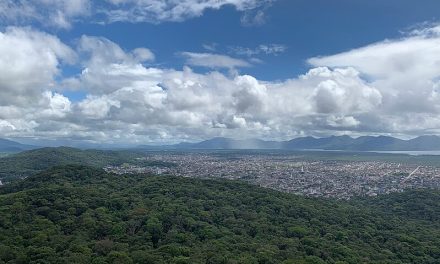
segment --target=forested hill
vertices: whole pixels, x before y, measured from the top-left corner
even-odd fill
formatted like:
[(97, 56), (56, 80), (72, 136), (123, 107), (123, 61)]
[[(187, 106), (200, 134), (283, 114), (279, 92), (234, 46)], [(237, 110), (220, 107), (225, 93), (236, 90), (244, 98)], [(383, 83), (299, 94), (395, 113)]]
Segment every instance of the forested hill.
[[(440, 212), (438, 204), (439, 193), (432, 191), (416, 191), (380, 197), (373, 202), (362, 200), (346, 202), (306, 198), (265, 189), (234, 181), (206, 180), (160, 176), (134, 175), (111, 175), (99, 170), (78, 166), (55, 167), (16, 183), (0, 188), (0, 263), (440, 263)], [(421, 208), (430, 212), (429, 217), (420, 217), (408, 211), (415, 208)]]
[[(145, 156), (142, 153), (133, 151), (116, 151), (94, 150), (83, 150), (67, 147), (59, 147), (55, 148), (43, 148), (27, 151), (12, 155), (0, 158), (0, 180), (9, 181), (19, 178), (28, 176), (50, 168), (54, 166), (67, 165), (84, 165), (97, 168), (102, 168), (107, 165), (120, 165), (124, 163), (134, 163), (138, 160), (136, 159)], [(145, 161), (137, 161), (143, 165), (150, 165)]]

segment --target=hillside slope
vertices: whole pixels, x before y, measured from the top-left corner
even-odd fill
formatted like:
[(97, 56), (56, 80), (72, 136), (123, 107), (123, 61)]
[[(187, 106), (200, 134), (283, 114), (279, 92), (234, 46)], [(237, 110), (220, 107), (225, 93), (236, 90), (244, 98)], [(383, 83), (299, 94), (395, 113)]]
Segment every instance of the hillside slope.
[(34, 146), (22, 144), (17, 142), (5, 139), (0, 138), (0, 152), (19, 152), (21, 151), (35, 149), (39, 147), (35, 146)]
[[(112, 175), (88, 167), (66, 166), (52, 169), (0, 189), (0, 260), (13, 263), (224, 263), (438, 263), (440, 259), (440, 210), (438, 202), (431, 202), (439, 196), (438, 192), (427, 191), (398, 194), (376, 198), (373, 204), (363, 200), (348, 202), (312, 199), (277, 192), (233, 181), (216, 181), (160, 176), (134, 175)], [(401, 212), (411, 208), (404, 205), (409, 199), (432, 214), (428, 218), (419, 218)], [(389, 208), (396, 208), (396, 213), (390, 212)]]
[(7, 181), (15, 180), (15, 179), (29, 176), (54, 166), (67, 165), (84, 165), (97, 168), (101, 168), (107, 165), (119, 165), (125, 163), (142, 163), (142, 165), (150, 165), (143, 161), (137, 161), (137, 158), (143, 157), (142, 153), (130, 151), (115, 151), (93, 150), (83, 150), (67, 147), (58, 147), (56, 148), (43, 148), (27, 151), (12, 155), (0, 158), (0, 180)]

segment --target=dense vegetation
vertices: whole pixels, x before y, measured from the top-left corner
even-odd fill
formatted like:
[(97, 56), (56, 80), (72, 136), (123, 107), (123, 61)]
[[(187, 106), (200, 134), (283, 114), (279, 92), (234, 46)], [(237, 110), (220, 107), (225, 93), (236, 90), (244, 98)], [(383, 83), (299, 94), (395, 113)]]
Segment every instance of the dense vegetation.
[(0, 189), (0, 263), (440, 263), (440, 193), (435, 191), (413, 191), (381, 197), (371, 200), (361, 200), (346, 202), (306, 198), (282, 193), (232, 181), (191, 179), (163, 176), (132, 175), (116, 176), (89, 167), (65, 166), (51, 169)]
[(137, 159), (145, 155), (141, 153), (132, 151), (115, 151), (93, 150), (83, 150), (66, 147), (59, 147), (57, 148), (44, 148), (27, 151), (12, 155), (0, 158), (0, 179), (6, 182), (29, 176), (54, 166), (67, 165), (84, 165), (99, 168), (109, 165), (120, 165), (124, 163), (128, 163), (145, 166), (152, 165), (159, 165), (168, 166), (171, 164), (156, 162), (155, 164)]

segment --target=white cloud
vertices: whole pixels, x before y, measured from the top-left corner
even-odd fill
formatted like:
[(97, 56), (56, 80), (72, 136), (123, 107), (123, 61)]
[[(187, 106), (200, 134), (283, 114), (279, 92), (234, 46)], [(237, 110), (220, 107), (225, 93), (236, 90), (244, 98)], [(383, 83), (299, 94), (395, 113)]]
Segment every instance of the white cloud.
[(346, 52), (330, 56), (318, 57), (309, 59), (309, 63), (315, 66), (343, 67), (350, 66), (375, 79), (381, 79), (386, 78), (391, 74), (397, 76), (417, 75), (424, 78), (429, 78), (438, 75), (438, 70), (440, 54), (440, 38), (437, 36), (432, 37), (418, 36), (414, 36), (399, 40), (382, 42)]
[(11, 132), (17, 129), (16, 128), (16, 127), (8, 121), (6, 120), (0, 120), (0, 132), (2, 133), (6, 133)]
[(74, 20), (86, 17), (91, 13), (91, 0), (2, 0), (0, 3), (0, 21), (2, 21), (6, 24), (26, 24), (31, 21), (36, 21), (44, 25), (67, 29), (71, 27)]
[(272, 54), (277, 55), (281, 53), (283, 53), (287, 50), (287, 46), (278, 44), (273, 44), (265, 45), (263, 44), (258, 47), (260, 51), (266, 54)]
[(179, 1), (169, 0), (106, 0), (112, 4), (105, 12), (110, 22), (121, 21), (158, 23), (168, 21), (182, 21), (187, 19), (201, 16), (206, 9), (219, 9), (225, 6), (233, 6), (239, 11), (251, 10), (268, 4), (275, 0), (183, 0)]
[(137, 48), (132, 51), (135, 60), (140, 62), (153, 61), (154, 61), (155, 57), (155, 55), (149, 49), (143, 48)]
[(71, 112), (71, 104), (70, 100), (66, 97), (62, 95), (57, 93), (53, 93), (49, 91), (43, 92), (43, 97), (41, 98), (40, 105), (43, 106), (41, 112), (37, 112), (40, 118), (64, 118), (67, 114)]
[(315, 84), (313, 95), (316, 105), (316, 111), (319, 113), (353, 113), (370, 111), (381, 105), (382, 97), (381, 93), (376, 89), (370, 86), (359, 77), (359, 72), (352, 68), (336, 69), (332, 71), (325, 67), (323, 68), (317, 68), (310, 70), (307, 74), (302, 76), (303, 80), (308, 82), (313, 80)]
[(242, 25), (245, 26), (249, 27), (252, 26), (260, 26), (266, 23), (266, 15), (264, 11), (262, 10), (249, 10), (245, 12), (244, 13), (240, 20)]
[[(382, 95), (383, 106), (375, 111), (382, 115), (393, 116), (394, 120), (389, 124), (404, 122), (410, 116), (418, 116), (418, 120), (424, 120), (427, 115), (440, 114), (440, 103), (438, 95), (438, 82), (440, 75), (440, 36), (439, 25), (426, 28), (419, 28), (403, 38), (395, 40), (388, 40), (357, 49), (335, 55), (311, 58), (308, 62), (314, 66), (344, 67), (349, 66), (355, 68), (370, 80), (370, 85), (376, 88)], [(429, 127), (413, 119), (413, 130), (431, 129)], [(390, 129), (394, 131), (400, 126), (390, 125)]]
[(44, 122), (57, 122), (67, 117), (72, 109), (70, 100), (62, 95), (51, 91), (55, 89), (57, 83), (56, 78), (61, 77), (60, 73), (63, 62), (72, 63), (76, 60), (76, 54), (71, 48), (64, 44), (55, 36), (28, 28), (9, 27), (4, 32), (0, 32), (0, 120), (1, 126), (0, 131), (22, 135), (34, 135), (35, 130)]
[(106, 96), (97, 97), (95, 96), (89, 96), (84, 100), (79, 103), (78, 106), (81, 112), (86, 118), (95, 119), (102, 119), (107, 117), (112, 107), (120, 108), (120, 102), (116, 100), (111, 99)]
[(87, 59), (87, 63), (98, 64), (102, 63), (107, 64), (112, 62), (117, 63), (123, 62), (126, 63), (140, 63), (154, 60), (154, 55), (149, 49), (143, 48), (137, 48), (132, 51), (128, 53), (123, 50), (120, 46), (105, 38), (85, 36), (85, 35), (80, 38), (78, 50), (82, 53), (86, 53), (90, 58)]
[(337, 128), (341, 127), (344, 128), (349, 128), (356, 127), (361, 124), (360, 123), (357, 119), (352, 116), (330, 116), (327, 118), (327, 122), (329, 126)]
[[(340, 133), (351, 133), (355, 135), (378, 133), (411, 135), (440, 133), (440, 103), (439, 99), (440, 75), (440, 37), (433, 28), (396, 40), (389, 40), (339, 54), (308, 60), (314, 67), (301, 76), (287, 80), (266, 82), (249, 75), (226, 75), (217, 71), (198, 73), (187, 67), (182, 70), (154, 67), (148, 64), (155, 58), (150, 50), (142, 47), (134, 50), (124, 50), (115, 43), (105, 38), (82, 36), (75, 51), (53, 36), (26, 28), (9, 28), (0, 34), (0, 71), (7, 74), (0, 75), (0, 132), (2, 136), (24, 136), (86, 139), (99, 141), (137, 142), (199, 139), (220, 136), (283, 139), (305, 134), (320, 135)], [(188, 65), (227, 69), (248, 66), (247, 62), (221, 55), (206, 53), (187, 53)], [(59, 82), (61, 63), (74, 61), (79, 58), (78, 66), (83, 68), (81, 74)], [(87, 93), (87, 97), (79, 102), (72, 102), (62, 94), (60, 83), (72, 83), (75, 87)]]
[[(107, 23), (118, 22), (128, 22), (135, 23), (142, 22), (155, 23), (168, 22), (166, 21), (179, 22), (192, 18), (202, 16), (207, 9), (212, 9), (217, 10), (225, 6), (231, 6), (240, 12), (252, 10), (269, 4), (275, 0), (183, 0), (179, 1), (171, 0), (101, 0), (97, 1), (87, 0), (2, 0), (0, 3), (0, 24), (9, 25), (26, 25), (32, 22), (37, 22), (42, 25), (52, 27), (67, 29), (71, 28), (74, 23), (78, 21), (87, 21), (91, 16), (98, 15), (91, 21)], [(95, 21), (98, 17), (104, 21)]]
[[(161, 140), (161, 138), (186, 139), (204, 138), (221, 135), (229, 136), (248, 135), (277, 138), (300, 133), (299, 130), (313, 130), (318, 122), (324, 127), (357, 127), (361, 122), (351, 115), (366, 113), (381, 104), (381, 94), (360, 78), (358, 72), (352, 68), (331, 70), (327, 68), (317, 68), (298, 78), (278, 83), (262, 82), (249, 75), (240, 75), (230, 77), (218, 72), (199, 74), (187, 67), (182, 71), (153, 68), (141, 65), (130, 59), (130, 51), (125, 52), (119, 49), (116, 44), (104, 39), (85, 37), (89, 52), (89, 59), (84, 62), (86, 69), (78, 79), (82, 86), (94, 95), (79, 103), (76, 115), (91, 130), (107, 132), (106, 139), (111, 134), (121, 140)], [(324, 102), (317, 96), (318, 92), (329, 81), (345, 96), (333, 99), (339, 104), (322, 112)], [(322, 122), (323, 115), (328, 121)], [(105, 125), (96, 127), (96, 123)]]
[(84, 68), (80, 78), (80, 83), (73, 81), (77, 87), (88, 90), (92, 94), (101, 93), (104, 91), (111, 92), (132, 84), (134, 81), (138, 85), (148, 85), (149, 82), (146, 77), (156, 80), (161, 76), (163, 70), (143, 67), (142, 62), (153, 60), (155, 55), (147, 49), (143, 48), (139, 48), (129, 52), (125, 52), (116, 44), (107, 39), (87, 36), (82, 36), (80, 40), (78, 49), (83, 58), (83, 64)]
[[(226, 76), (218, 72), (199, 74), (186, 67), (182, 71), (149, 67), (142, 63), (153, 59), (154, 55), (147, 49), (141, 48), (130, 51), (123, 50), (115, 43), (104, 38), (84, 36), (78, 41), (77, 53), (84, 71), (78, 76), (62, 81), (74, 83), (76, 88), (87, 91), (87, 99), (74, 103), (60, 94), (51, 91), (57, 84), (53, 79), (58, 73), (59, 60), (63, 57), (67, 59), (75, 57), (72, 50), (51, 36), (43, 34), (46, 38), (53, 39), (55, 60), (43, 67), (53, 70), (47, 71), (47, 81), (41, 84), (36, 94), (41, 99), (33, 106), (22, 106), (12, 102), (4, 105), (0, 112), (4, 134), (10, 136), (27, 136), (77, 138), (97, 140), (136, 141), (148, 140), (193, 139), (222, 135), (226, 136), (251, 135), (255, 137), (285, 137), (297, 134), (301, 130), (314, 130), (313, 124), (321, 123), (325, 126), (356, 126), (360, 123), (352, 113), (361, 114), (380, 104), (380, 95), (360, 78), (358, 72), (353, 69), (337, 69), (317, 68), (298, 78), (278, 83), (262, 82), (249, 75)], [(215, 54), (202, 54), (188, 53), (193, 61), (188, 64), (218, 68), (229, 68), (249, 66), (247, 62)], [(318, 96), (320, 89), (330, 82), (344, 97), (330, 99), (338, 101), (323, 111), (323, 104), (332, 104), (324, 101)], [(39, 37), (30, 42), (31, 47), (39, 47)], [(29, 53), (36, 61), (44, 52)], [(43, 70), (42, 66), (30, 64), (34, 70)], [(11, 87), (20, 82), (18, 78), (10, 82)], [(321, 122), (322, 116), (329, 116), (326, 124)], [(17, 52), (26, 50), (23, 46)], [(18, 91), (11, 90), (12, 95)], [(31, 36), (35, 32), (28, 32)]]
[(231, 53), (233, 53), (237, 55), (246, 56), (250, 56), (248, 57), (259, 55), (274, 55), (276, 56), (287, 51), (287, 46), (279, 44), (262, 44), (254, 48), (250, 48), (238, 46), (229, 48)]
[(206, 50), (207, 50), (211, 52), (215, 52), (217, 49), (218, 44), (216, 43), (204, 43), (206, 44), (202, 44), (202, 47)]
[(182, 52), (181, 55), (186, 58), (186, 63), (187, 65), (207, 67), (210, 68), (225, 68), (230, 69), (244, 67), (250, 67), (251, 65), (250, 63), (244, 60), (234, 58), (224, 55), (208, 53), (200, 53), (186, 52)]
[(60, 63), (65, 62), (72, 63), (75, 59), (75, 54), (73, 50), (61, 42), (57, 37), (27, 28), (21, 28), (9, 27), (4, 32), (0, 32), (0, 88), (1, 94), (0, 101), (0, 105), (12, 103), (19, 105), (27, 105), (35, 103), (35, 98), (54, 85), (54, 79), (58, 74), (60, 70)]

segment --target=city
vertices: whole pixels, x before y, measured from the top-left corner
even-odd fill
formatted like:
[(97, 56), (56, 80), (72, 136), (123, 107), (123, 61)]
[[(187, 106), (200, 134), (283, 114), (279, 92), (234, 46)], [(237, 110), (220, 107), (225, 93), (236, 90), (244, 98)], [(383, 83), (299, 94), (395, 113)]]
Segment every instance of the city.
[(286, 192), (314, 197), (331, 197), (341, 199), (349, 199), (356, 196), (374, 196), (396, 192), (401, 192), (407, 189), (429, 188), (440, 189), (440, 168), (435, 166), (385, 161), (370, 161), (326, 160), (315, 159), (296, 154), (282, 153), (273, 154), (261, 153), (240, 153), (224, 155), (217, 152), (149, 152), (143, 159), (147, 161), (160, 161), (174, 164), (174, 166), (164, 167), (150, 166), (142, 167), (125, 164), (121, 166), (108, 166), (104, 168), (107, 172), (121, 174), (132, 173), (165, 174), (185, 177), (208, 178), (219, 178), (233, 180), (241, 180), (264, 187)]

